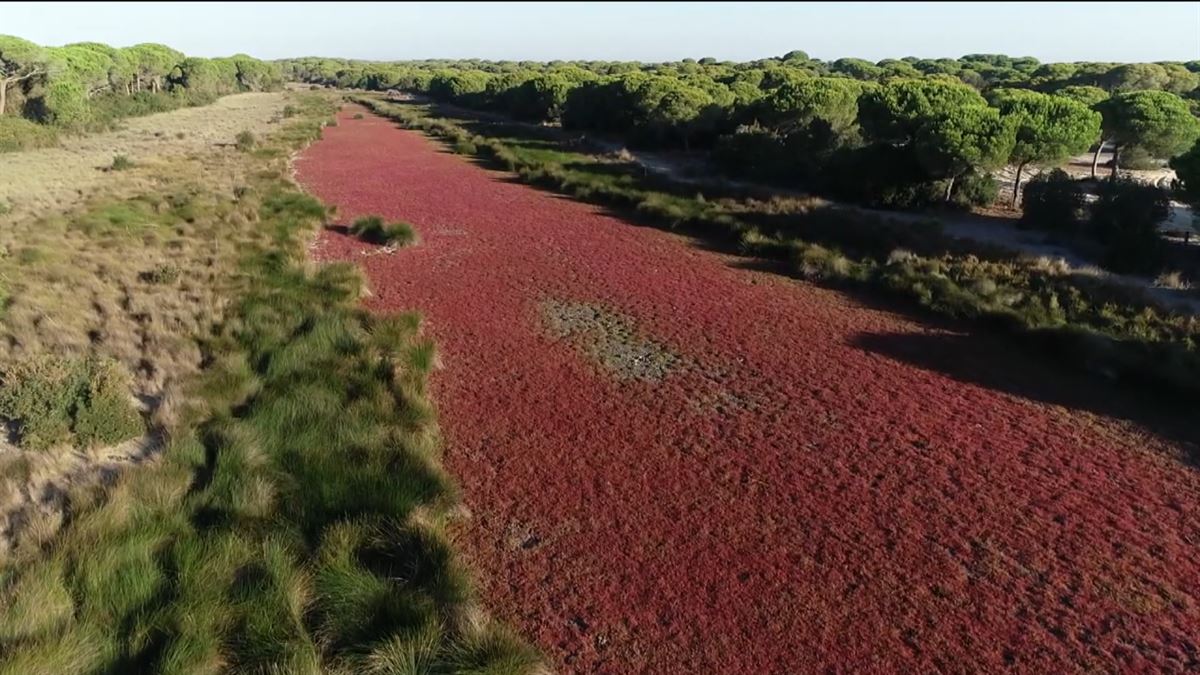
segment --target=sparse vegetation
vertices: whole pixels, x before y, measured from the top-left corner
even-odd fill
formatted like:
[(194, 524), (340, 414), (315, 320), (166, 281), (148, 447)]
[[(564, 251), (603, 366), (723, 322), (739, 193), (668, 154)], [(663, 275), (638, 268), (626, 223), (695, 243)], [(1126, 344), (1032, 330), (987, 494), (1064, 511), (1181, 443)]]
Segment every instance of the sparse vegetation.
[(134, 163), (127, 156), (123, 155), (115, 155), (109, 168), (114, 171), (123, 171), (134, 167)]

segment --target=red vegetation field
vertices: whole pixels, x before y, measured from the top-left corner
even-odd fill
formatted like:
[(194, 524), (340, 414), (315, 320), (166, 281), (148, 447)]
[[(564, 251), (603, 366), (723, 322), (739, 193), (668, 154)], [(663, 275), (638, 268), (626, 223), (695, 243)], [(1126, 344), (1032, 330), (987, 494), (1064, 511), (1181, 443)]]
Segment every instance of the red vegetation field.
[[(1134, 402), (1079, 380), (1046, 372), (999, 341), (929, 324), (830, 290), (747, 268), (747, 261), (704, 250), (679, 236), (622, 222), (598, 209), (520, 185), (371, 115), (354, 121), (351, 109), (298, 162), (298, 177), (315, 195), (338, 206), (341, 221), (372, 212), (414, 223), (423, 243), (390, 255), (358, 255), (372, 247), (328, 231), (317, 245), (317, 258), (358, 260), (369, 273), (372, 309), (417, 308), (425, 314), (447, 365), (433, 383), (446, 437), (447, 464), (461, 482), (473, 519), (459, 538), (492, 609), (541, 646), (563, 672), (735, 673), (928, 671), (991, 672), (1009, 667), (1025, 672), (1186, 670), (1200, 668), (1200, 476), (1184, 457), (1197, 448), (1179, 439)], [(645, 354), (666, 355), (663, 375), (636, 376)], [(550, 330), (553, 311), (572, 312), (567, 330)], [(609, 348), (619, 367), (600, 357)]]

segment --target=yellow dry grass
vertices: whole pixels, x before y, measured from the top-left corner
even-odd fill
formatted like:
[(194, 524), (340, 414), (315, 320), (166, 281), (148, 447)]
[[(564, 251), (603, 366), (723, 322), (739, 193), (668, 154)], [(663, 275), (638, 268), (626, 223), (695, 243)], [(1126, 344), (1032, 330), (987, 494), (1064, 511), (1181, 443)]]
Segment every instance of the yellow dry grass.
[(60, 211), (75, 205), (97, 187), (121, 181), (120, 172), (106, 172), (116, 155), (123, 155), (136, 163), (207, 152), (223, 144), (232, 144), (237, 133), (247, 130), (261, 137), (277, 126), (288, 94), (283, 92), (229, 95), (208, 106), (182, 109), (126, 120), (122, 128), (115, 131), (79, 137), (65, 137), (60, 147), (5, 154), (0, 163), (0, 203), (9, 204), (10, 214), (0, 217), (0, 223), (47, 211)]

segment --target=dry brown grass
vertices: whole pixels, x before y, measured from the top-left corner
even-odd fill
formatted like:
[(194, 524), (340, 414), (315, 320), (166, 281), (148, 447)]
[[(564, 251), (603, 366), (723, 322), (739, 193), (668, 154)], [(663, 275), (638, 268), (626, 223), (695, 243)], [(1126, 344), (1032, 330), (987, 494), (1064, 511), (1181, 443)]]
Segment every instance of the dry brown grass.
[(0, 164), (0, 201), (10, 205), (10, 214), (0, 217), (0, 223), (47, 211), (58, 212), (71, 207), (97, 188), (123, 182), (125, 172), (106, 171), (116, 155), (123, 155), (138, 164), (176, 157), (211, 153), (214, 149), (226, 146), (231, 150), (238, 132), (247, 130), (259, 136), (267, 135), (277, 125), (288, 94), (280, 93), (249, 93), (225, 97), (208, 106), (188, 108), (127, 120), (119, 131), (63, 139), (61, 147), (6, 154)]

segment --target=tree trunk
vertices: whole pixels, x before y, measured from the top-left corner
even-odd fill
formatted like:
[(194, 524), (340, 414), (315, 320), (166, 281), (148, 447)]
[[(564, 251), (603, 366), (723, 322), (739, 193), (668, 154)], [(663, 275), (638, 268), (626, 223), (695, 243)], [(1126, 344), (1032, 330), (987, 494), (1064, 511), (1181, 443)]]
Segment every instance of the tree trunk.
[(1118, 165), (1121, 146), (1119, 145), (1114, 145), (1111, 172), (1111, 177), (1115, 179), (1118, 177)]
[(135, 91), (140, 92), (142, 88), (141, 76), (140, 73), (135, 76), (136, 86)]
[(4, 116), (6, 109), (6, 105), (7, 89), (9, 85), (9, 79), (0, 80), (0, 116)]
[(1013, 185), (1013, 194), (1011, 203), (1011, 207), (1015, 209), (1018, 206), (1021, 178), (1026, 162), (1018, 163), (1016, 174)]
[(1097, 175), (1097, 168), (1100, 154), (1105, 146), (1105, 141), (1101, 140), (1094, 155), (1092, 164), (1092, 168), (1091, 173), (1092, 179), (1095, 179)]
[(952, 176), (948, 182), (945, 194), (945, 202), (948, 203), (951, 201), (952, 193), (956, 178), (955, 176)]

